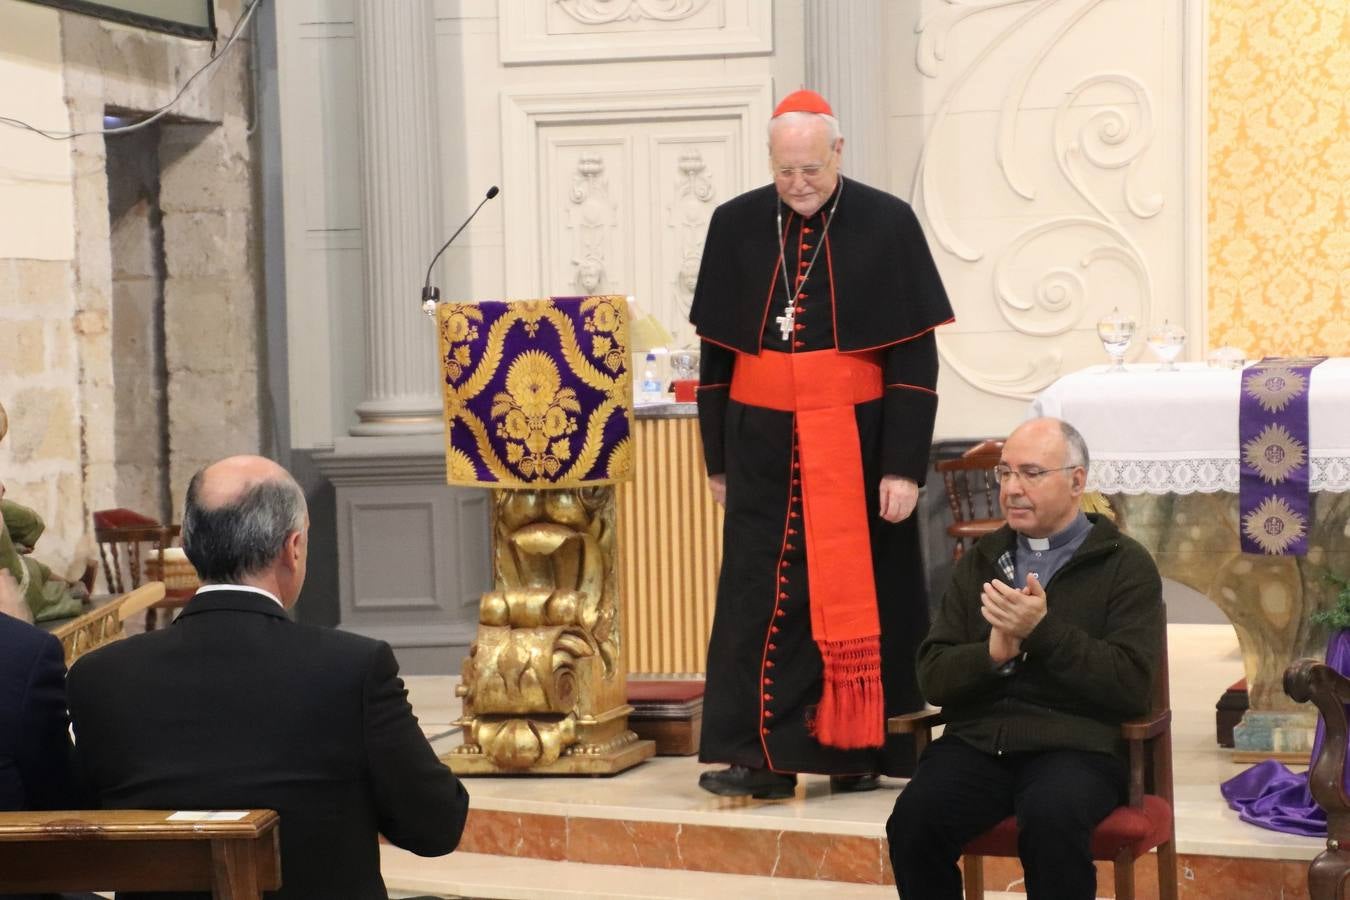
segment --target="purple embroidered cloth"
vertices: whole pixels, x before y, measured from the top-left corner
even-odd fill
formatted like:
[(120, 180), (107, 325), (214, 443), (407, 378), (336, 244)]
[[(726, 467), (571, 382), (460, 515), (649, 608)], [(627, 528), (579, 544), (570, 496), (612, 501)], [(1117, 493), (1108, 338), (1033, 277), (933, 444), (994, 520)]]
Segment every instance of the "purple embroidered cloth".
[(1241, 523), (1241, 550), (1246, 553), (1269, 555), (1306, 555), (1311, 503), (1309, 492), (1309, 389), (1312, 369), (1326, 357), (1268, 358), (1249, 366), (1243, 371), (1239, 413), (1240, 474), (1239, 485), (1239, 508)]
[[(1237, 811), (1241, 820), (1267, 829), (1306, 836), (1323, 837), (1327, 834), (1326, 813), (1315, 802), (1309, 789), (1307, 775), (1294, 773), (1277, 760), (1265, 760), (1220, 785), (1221, 793), (1231, 808)], [(1333, 636), (1326, 654), (1326, 664), (1350, 678), (1350, 630), (1342, 630)], [(1317, 757), (1324, 739), (1324, 724), (1319, 716), (1310, 762)], [(1350, 778), (1343, 776), (1346, 787), (1350, 791)]]
[(509, 488), (567, 488), (624, 482), (632, 478), (633, 464), (631, 412), (632, 394), (626, 300), (618, 295), (468, 303), (440, 303), (437, 309), (442, 370), (448, 484)]

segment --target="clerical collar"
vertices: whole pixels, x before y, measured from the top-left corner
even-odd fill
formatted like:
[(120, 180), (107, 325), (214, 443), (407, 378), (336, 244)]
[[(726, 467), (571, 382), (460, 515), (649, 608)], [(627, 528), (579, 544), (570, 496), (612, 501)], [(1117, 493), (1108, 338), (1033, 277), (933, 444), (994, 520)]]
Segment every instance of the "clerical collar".
[(1036, 538), (1018, 534), (1018, 543), (1024, 549), (1041, 552), (1058, 549), (1078, 538), (1091, 528), (1091, 522), (1084, 513), (1080, 510), (1074, 520), (1063, 530), (1047, 538)]

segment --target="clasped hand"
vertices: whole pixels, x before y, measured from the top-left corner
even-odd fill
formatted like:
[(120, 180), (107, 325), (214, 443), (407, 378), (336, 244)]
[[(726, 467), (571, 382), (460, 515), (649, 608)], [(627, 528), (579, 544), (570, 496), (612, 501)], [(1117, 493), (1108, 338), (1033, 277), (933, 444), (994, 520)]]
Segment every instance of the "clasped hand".
[(990, 656), (997, 662), (1003, 662), (1019, 653), (1021, 643), (1046, 615), (1046, 594), (1037, 577), (1032, 573), (1027, 580), (1026, 588), (1021, 590), (1012, 587), (997, 579), (984, 583), (981, 598), (981, 613), (993, 628), (990, 637)]

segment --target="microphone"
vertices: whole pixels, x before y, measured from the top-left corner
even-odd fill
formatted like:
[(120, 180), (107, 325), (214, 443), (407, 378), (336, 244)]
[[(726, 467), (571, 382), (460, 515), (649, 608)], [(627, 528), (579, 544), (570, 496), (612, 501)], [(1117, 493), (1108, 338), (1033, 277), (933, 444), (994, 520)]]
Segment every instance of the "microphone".
[(438, 250), (429, 263), (421, 296), (423, 311), (429, 316), (434, 316), (436, 305), (440, 298), (439, 288), (432, 286), (430, 280), (432, 270), (438, 259), (450, 245), (468, 225), (486, 202), (496, 197), (500, 193), (498, 185), (493, 185), (487, 191), (484, 197), (471, 213), (445, 243)]

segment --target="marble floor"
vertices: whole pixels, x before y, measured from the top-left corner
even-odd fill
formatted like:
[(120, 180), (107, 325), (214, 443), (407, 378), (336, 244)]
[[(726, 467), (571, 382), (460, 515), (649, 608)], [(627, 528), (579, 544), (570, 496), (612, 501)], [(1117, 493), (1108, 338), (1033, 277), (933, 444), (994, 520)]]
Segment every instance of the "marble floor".
[[(697, 789), (696, 777), (703, 768), (691, 757), (662, 757), (612, 778), (474, 778), (466, 781), (476, 809), (516, 817), (563, 816), (571, 820), (613, 820), (623, 823), (633, 841), (634, 823), (764, 830), (777, 835), (780, 856), (787, 853), (792, 834), (818, 841), (824, 836), (841, 840), (884, 838), (884, 822), (904, 781), (884, 779), (882, 789), (868, 794), (832, 795), (825, 777), (806, 776), (794, 799), (774, 802), (719, 798)], [(1185, 856), (1224, 857), (1239, 867), (1242, 860), (1285, 860), (1283, 881), (1296, 881), (1310, 859), (1324, 847), (1323, 840), (1272, 833), (1240, 822), (1219, 797), (1216, 784), (1242, 770), (1214, 742), (1214, 702), (1243, 673), (1234, 629), (1226, 625), (1198, 624), (1169, 626), (1178, 852), (1183, 857), (1182, 884), (1212, 877), (1212, 873), (1188, 870)], [(491, 898), (704, 898), (889, 897), (893, 886), (807, 880), (813, 876), (785, 857), (769, 873), (737, 874), (594, 864), (568, 856), (547, 860), (462, 852), (440, 860), (424, 860), (385, 846), (383, 863), (391, 891)], [(412, 703), (433, 745), (442, 754), (461, 742), (451, 723), (459, 710), (450, 677), (418, 676), (407, 678)], [(1231, 900), (1299, 895), (1298, 888), (1253, 887), (1224, 894)], [(990, 888), (1019, 889), (1017, 884), (997, 884), (991, 873)], [(1211, 892), (1184, 891), (1183, 896), (1211, 896)], [(641, 865), (644, 851), (638, 846), (634, 861)], [(783, 870), (797, 877), (770, 877)]]

